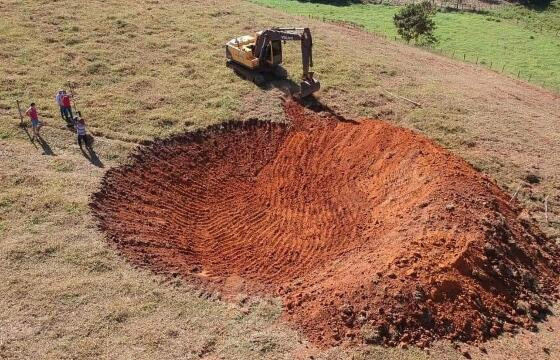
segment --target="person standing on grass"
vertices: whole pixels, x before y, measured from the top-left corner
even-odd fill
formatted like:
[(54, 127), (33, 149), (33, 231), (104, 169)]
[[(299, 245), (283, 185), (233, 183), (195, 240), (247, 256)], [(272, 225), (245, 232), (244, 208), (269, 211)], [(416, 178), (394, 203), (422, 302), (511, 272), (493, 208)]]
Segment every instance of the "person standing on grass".
[(70, 95), (67, 94), (65, 90), (63, 90), (61, 98), (61, 102), (63, 111), (65, 115), (64, 115), (68, 123), (72, 123), (73, 119), (72, 109), (71, 104)]
[(63, 120), (67, 120), (65, 113), (65, 111), (62, 104), (62, 98), (64, 91), (63, 89), (60, 89), (56, 95), (55, 100), (60, 109), (60, 113)]
[(81, 150), (82, 148), (82, 141), (83, 141), (87, 148), (88, 144), (87, 143), (86, 131), (85, 120), (81, 118), (76, 117), (78, 116), (74, 117), (74, 123), (75, 125), (78, 138), (78, 144)]
[(42, 125), (40, 121), (39, 122), (38, 114), (35, 103), (31, 103), (29, 109), (24, 113), (31, 118), (31, 122), (33, 134), (32, 140), (33, 140), (37, 137), (41, 137), (39, 132)]

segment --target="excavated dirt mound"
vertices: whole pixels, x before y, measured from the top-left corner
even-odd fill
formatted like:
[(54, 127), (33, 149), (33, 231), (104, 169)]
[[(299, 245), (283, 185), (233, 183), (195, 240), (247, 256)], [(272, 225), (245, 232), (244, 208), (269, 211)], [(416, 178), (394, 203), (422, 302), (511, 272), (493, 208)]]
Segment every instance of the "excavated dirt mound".
[(92, 207), (101, 227), (127, 258), (160, 272), (179, 275), (227, 294), (243, 292), (279, 295), (285, 300), (285, 318), (300, 327), (316, 344), (329, 345), (345, 341), (389, 344), (414, 343), (425, 346), (439, 337), (467, 341), (480, 341), (520, 326), (532, 328), (534, 320), (543, 316), (559, 282), (559, 248), (545, 237), (493, 182), (482, 176), (469, 165), (416, 133), (375, 120), (352, 121), (311, 113), (295, 102), (286, 102), (285, 111), (292, 125), (259, 122), (231, 123), (153, 143), (134, 154), (129, 165), (108, 170), (99, 193), (93, 195)]

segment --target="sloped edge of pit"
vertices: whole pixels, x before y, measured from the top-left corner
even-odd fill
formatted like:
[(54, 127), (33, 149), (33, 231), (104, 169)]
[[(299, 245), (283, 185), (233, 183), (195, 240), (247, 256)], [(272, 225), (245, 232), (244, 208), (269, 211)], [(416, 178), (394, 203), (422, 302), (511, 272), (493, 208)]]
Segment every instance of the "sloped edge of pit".
[[(200, 144), (207, 140), (211, 137), (234, 130), (238, 130), (247, 131), (260, 128), (264, 128), (268, 130), (277, 129), (281, 129), (288, 132), (292, 124), (251, 118), (246, 120), (231, 120), (224, 122), (210, 125), (204, 128), (177, 134), (164, 138), (156, 138), (152, 140), (145, 140), (126, 157), (131, 161), (142, 161), (143, 156), (152, 153), (157, 153), (158, 148), (169, 147), (177, 144), (188, 143), (196, 143)], [(126, 164), (109, 170), (117, 169), (130, 166), (130, 164)]]

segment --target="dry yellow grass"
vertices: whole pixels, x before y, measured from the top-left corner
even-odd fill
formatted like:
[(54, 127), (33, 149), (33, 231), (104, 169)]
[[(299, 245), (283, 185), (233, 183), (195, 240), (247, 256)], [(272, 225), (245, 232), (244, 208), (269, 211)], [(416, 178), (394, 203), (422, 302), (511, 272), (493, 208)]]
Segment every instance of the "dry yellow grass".
[[(365, 358), (421, 359), (462, 356), (448, 344), (438, 344), (429, 355), (417, 349), (316, 349), (296, 331), (277, 321), (282, 308), (276, 299), (241, 299), (235, 303), (218, 300), (218, 294), (204, 294), (176, 279), (164, 279), (145, 270), (132, 267), (112, 251), (96, 229), (88, 208), (89, 193), (95, 191), (106, 168), (125, 162), (127, 154), (138, 142), (226, 120), (256, 117), (282, 121), (277, 89), (263, 90), (234, 76), (224, 65), (222, 44), (233, 36), (275, 25), (307, 24), (309, 20), (283, 14), (237, 0), (191, 1), (70, 1), (0, 0), (0, 273), (0, 358), (206, 358), (210, 359), (303, 358), (309, 355), (324, 359)], [(511, 190), (524, 183), (519, 195), (542, 224), (542, 198), (548, 194), (552, 204), (558, 203), (560, 152), (560, 101), (548, 92), (485, 70), (376, 38), (366, 33), (311, 21), (316, 40), (316, 71), (324, 86), (320, 96), (323, 102), (348, 116), (378, 116), (425, 133), (473, 163)], [(96, 137), (95, 149), (105, 167), (92, 166), (79, 152), (73, 132), (67, 130), (58, 117), (53, 95), (67, 81), (75, 82), (78, 104)], [(527, 334), (488, 343), (491, 358), (506, 357), (510, 348), (521, 358), (545, 355), (541, 347), (546, 345), (554, 356), (560, 354), (557, 342), (558, 320), (542, 325), (553, 326), (554, 331), (541, 331), (530, 346)], [(42, 156), (19, 127), (14, 99), (38, 102), (40, 114), (49, 122), (43, 136), (56, 156)], [(287, 66), (295, 79), (299, 71), (297, 45), (289, 47)], [(548, 233), (558, 235), (558, 206), (552, 206)], [(543, 179), (539, 185), (528, 186), (523, 180), (527, 172), (536, 173)], [(424, 105), (420, 109), (391, 96), (387, 91), (414, 99)]]

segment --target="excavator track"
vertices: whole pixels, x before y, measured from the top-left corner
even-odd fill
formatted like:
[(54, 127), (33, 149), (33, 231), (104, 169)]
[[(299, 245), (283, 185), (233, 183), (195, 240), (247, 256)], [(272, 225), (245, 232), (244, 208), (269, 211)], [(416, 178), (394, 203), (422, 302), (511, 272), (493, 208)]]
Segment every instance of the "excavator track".
[(230, 68), (237, 74), (243, 78), (254, 83), (259, 86), (264, 84), (266, 80), (263, 74), (260, 73), (260, 72), (248, 69), (237, 63), (231, 60), (226, 61), (226, 66)]

